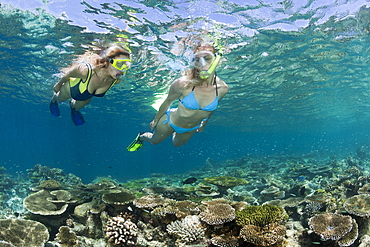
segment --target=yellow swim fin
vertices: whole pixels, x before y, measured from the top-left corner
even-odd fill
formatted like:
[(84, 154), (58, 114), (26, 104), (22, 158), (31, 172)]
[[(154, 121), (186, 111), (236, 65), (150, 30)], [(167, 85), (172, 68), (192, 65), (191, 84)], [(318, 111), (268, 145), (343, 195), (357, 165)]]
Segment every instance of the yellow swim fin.
[(134, 151), (138, 151), (141, 147), (142, 149), (143, 143), (144, 142), (140, 140), (140, 135), (144, 132), (140, 132), (136, 137), (132, 143), (127, 147), (127, 151), (133, 152)]

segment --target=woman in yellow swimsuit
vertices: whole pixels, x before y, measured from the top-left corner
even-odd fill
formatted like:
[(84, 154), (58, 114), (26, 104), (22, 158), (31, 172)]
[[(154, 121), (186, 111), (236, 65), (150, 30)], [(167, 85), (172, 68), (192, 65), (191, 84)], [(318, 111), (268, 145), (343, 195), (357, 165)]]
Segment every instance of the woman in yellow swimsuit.
[(96, 54), (92, 54), (83, 62), (74, 63), (71, 67), (67, 69), (66, 73), (54, 87), (54, 94), (50, 103), (50, 111), (52, 115), (57, 117), (60, 116), (60, 110), (58, 104), (71, 98), (70, 104), (72, 120), (77, 127), (85, 123), (83, 116), (79, 110), (91, 102), (92, 97), (103, 97), (108, 90), (114, 85), (120, 82), (122, 76), (124, 76), (131, 65), (130, 50), (127, 46), (115, 43), (104, 50), (100, 56)]

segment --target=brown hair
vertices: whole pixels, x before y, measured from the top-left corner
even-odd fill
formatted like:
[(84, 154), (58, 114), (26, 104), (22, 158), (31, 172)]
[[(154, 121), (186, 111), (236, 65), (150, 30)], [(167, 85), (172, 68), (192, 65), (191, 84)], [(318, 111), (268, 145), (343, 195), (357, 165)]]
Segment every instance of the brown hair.
[(114, 43), (102, 52), (99, 58), (96, 59), (96, 64), (100, 65), (103, 68), (109, 67), (108, 66), (110, 62), (110, 59), (123, 55), (128, 56), (130, 59), (130, 53), (126, 48), (119, 44), (115, 43)]

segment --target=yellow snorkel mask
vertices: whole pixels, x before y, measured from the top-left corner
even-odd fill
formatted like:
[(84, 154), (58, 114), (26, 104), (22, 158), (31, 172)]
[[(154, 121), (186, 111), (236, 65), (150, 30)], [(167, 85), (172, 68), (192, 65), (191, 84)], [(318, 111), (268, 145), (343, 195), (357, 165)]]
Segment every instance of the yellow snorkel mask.
[[(208, 51), (201, 51), (194, 54), (193, 65), (193, 66), (198, 68), (201, 70), (199, 74), (200, 78), (203, 79), (207, 79), (215, 70), (220, 61), (221, 57), (221, 55), (216, 53), (216, 57), (212, 52)], [(202, 70), (202, 68), (207, 67), (209, 66), (208, 70)]]
[(120, 59), (116, 59), (108, 58), (109, 62), (111, 63), (114, 68), (124, 73), (125, 74), (130, 67), (132, 62), (131, 59), (126, 58)]
[(217, 54), (216, 57), (212, 63), (209, 69), (208, 70), (204, 70), (200, 71), (200, 74), (199, 75), (201, 79), (207, 79), (215, 70), (221, 59), (221, 55), (219, 54)]

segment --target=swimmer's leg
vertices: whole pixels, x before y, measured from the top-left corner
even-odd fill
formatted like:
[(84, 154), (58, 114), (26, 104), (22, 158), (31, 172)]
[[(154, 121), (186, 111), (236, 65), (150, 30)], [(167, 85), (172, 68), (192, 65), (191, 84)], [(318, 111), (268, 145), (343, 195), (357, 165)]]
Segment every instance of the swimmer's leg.
[(75, 125), (76, 126), (80, 126), (84, 124), (85, 122), (84, 118), (82, 114), (79, 110), (89, 103), (91, 100), (91, 99), (84, 101), (77, 101), (73, 99), (72, 99), (70, 103), (71, 113), (72, 120)]

